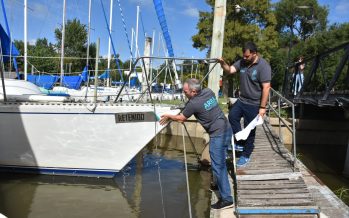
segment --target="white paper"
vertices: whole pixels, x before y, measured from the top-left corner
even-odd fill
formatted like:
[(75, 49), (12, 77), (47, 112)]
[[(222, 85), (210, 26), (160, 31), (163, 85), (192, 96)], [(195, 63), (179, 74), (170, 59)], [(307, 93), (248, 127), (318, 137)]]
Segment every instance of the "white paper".
[(244, 129), (235, 134), (235, 137), (237, 141), (242, 140), (246, 140), (248, 137), (251, 131), (258, 125), (264, 124), (263, 123), (263, 118), (258, 115), (248, 124), (248, 126)]

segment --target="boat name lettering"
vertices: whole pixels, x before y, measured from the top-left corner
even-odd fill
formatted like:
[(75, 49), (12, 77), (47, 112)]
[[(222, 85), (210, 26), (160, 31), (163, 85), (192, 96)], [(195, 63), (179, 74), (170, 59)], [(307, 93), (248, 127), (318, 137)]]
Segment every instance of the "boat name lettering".
[(133, 114), (118, 114), (118, 121), (121, 122), (125, 122), (140, 121), (144, 121), (144, 117), (145, 117), (143, 113), (137, 113)]
[(153, 122), (158, 121), (154, 112), (148, 112), (138, 112), (120, 113), (116, 113), (115, 116), (115, 122), (118, 123), (123, 123), (142, 122)]

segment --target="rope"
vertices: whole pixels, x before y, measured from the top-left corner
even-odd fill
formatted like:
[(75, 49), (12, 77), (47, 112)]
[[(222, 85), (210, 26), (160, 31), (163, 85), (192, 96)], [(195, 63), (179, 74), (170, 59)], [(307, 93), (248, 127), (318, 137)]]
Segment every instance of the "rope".
[(186, 154), (185, 138), (184, 135), (184, 126), (182, 126), (182, 133), (183, 141), (184, 157), (185, 164), (186, 180), (187, 189), (188, 203), (189, 213), (189, 217), (192, 218), (191, 205), (191, 201), (189, 184), (188, 173), (187, 161)]
[[(157, 165), (158, 179), (160, 188), (161, 200), (163, 216), (164, 217), (166, 218), (166, 213), (165, 209), (164, 204), (163, 190), (161, 177), (160, 164), (160, 160), (161, 162), (160, 156), (158, 150), (158, 144), (162, 143), (161, 142), (161, 137), (160, 139), (160, 143), (158, 143), (158, 136), (155, 132), (156, 138), (155, 136), (156, 149), (157, 150), (155, 150), (158, 157), (158, 159), (156, 163)], [(155, 128), (157, 128), (157, 122), (155, 119)], [(154, 105), (154, 107), (154, 113), (156, 110)]]
[(123, 22), (123, 26), (126, 37), (128, 44), (128, 45), (130, 52), (131, 57), (133, 57), (133, 53), (131, 47), (131, 45), (127, 31), (126, 24), (124, 17), (123, 12), (121, 5), (120, 0), (117, 0), (118, 2), (119, 7), (122, 21)]

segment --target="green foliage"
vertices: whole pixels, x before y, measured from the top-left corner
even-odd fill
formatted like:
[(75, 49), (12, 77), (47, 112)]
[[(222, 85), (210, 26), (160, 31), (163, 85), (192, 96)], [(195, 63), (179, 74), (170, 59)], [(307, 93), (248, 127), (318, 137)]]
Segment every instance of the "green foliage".
[[(65, 57), (77, 57), (86, 58), (87, 44), (87, 27), (85, 24), (81, 24), (79, 20), (75, 18), (72, 20), (68, 20), (65, 26), (64, 52)], [(86, 64), (86, 61), (82, 59), (71, 59), (67, 58), (63, 61), (66, 63), (72, 63), (72, 71), (81, 71)], [(57, 41), (56, 47), (59, 51), (61, 49), (62, 37), (62, 26), (55, 29), (55, 37)]]
[[(306, 58), (310, 58), (314, 56), (344, 43), (349, 42), (349, 23), (345, 23), (340, 25), (336, 24), (329, 27), (328, 30), (316, 33), (316, 34), (304, 41), (299, 42), (298, 44), (294, 46), (291, 55), (292, 61), (298, 56), (302, 55)], [(319, 69), (316, 73), (316, 75), (313, 79), (311, 85), (307, 91), (325, 91), (325, 83), (331, 80), (335, 73), (337, 67), (344, 53), (343, 50), (331, 54), (322, 60)], [(349, 88), (346, 79), (347, 65), (343, 70), (334, 88), (337, 90), (344, 90)], [(307, 63), (305, 71), (306, 75), (310, 71), (311, 67), (311, 63)]]
[[(241, 48), (245, 41), (253, 41), (258, 45), (260, 53), (269, 61), (271, 58), (271, 52), (277, 48), (277, 32), (275, 31), (276, 23), (276, 19), (271, 9), (271, 5), (269, 0), (237, 0), (235, 1), (227, 1), (227, 10), (225, 26), (223, 57), (224, 57), (231, 62), (241, 55)], [(214, 1), (207, 0), (206, 2), (212, 7), (212, 12), (200, 12), (197, 27), (198, 33), (192, 37), (193, 43), (193, 47), (197, 48), (201, 50), (208, 49), (208, 53), (211, 43), (212, 35), (213, 13)], [(236, 3), (247, 9), (244, 11), (240, 11), (238, 14), (235, 10)]]
[(317, 0), (281, 0), (275, 4), (275, 15), (278, 21), (276, 27), (278, 31), (283, 33), (288, 32), (288, 38), (291, 32), (298, 37), (291, 39), (298, 41), (299, 39), (304, 41), (304, 40), (312, 35), (316, 31), (322, 31), (326, 29), (328, 10), (327, 6), (320, 6)]
[[(46, 38), (40, 38), (36, 41), (35, 45), (28, 45), (28, 56), (34, 56), (28, 58), (28, 67), (27, 71), (31, 73), (31, 65), (35, 66), (40, 72), (51, 73), (56, 73), (59, 69), (59, 60), (57, 59), (52, 58), (48, 59), (39, 57), (57, 57), (58, 55), (55, 50), (55, 46), (51, 43), (50, 44)], [(14, 41), (15, 46), (19, 49), (20, 53), (23, 54), (24, 52), (24, 42), (22, 41), (16, 41), (18, 40)], [(23, 59), (18, 59), (18, 64), (20, 72), (21, 71), (23, 71)]]
[(334, 191), (334, 192), (337, 196), (339, 198), (343, 201), (347, 202), (349, 199), (349, 189), (342, 187)]

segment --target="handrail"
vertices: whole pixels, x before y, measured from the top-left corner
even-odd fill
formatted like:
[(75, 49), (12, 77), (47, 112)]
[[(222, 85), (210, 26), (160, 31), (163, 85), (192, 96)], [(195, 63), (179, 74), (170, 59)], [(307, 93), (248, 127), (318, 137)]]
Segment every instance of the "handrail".
[[(130, 71), (131, 72), (133, 72), (135, 69), (139, 61), (141, 60), (142, 61), (141, 65), (142, 64), (145, 75), (145, 79), (146, 77), (148, 82), (148, 73), (145, 67), (144, 60), (145, 59), (149, 59), (168, 60), (195, 60), (199, 62), (202, 62), (206, 64), (213, 63), (215, 63), (215, 67), (218, 62), (217, 59), (207, 58), (195, 58), (175, 57), (167, 57), (147, 56), (142, 56), (137, 58), (136, 58)], [(128, 81), (131, 74), (130, 72), (126, 77), (122, 86), (114, 102), (117, 102), (119, 99), (120, 95), (122, 92)], [(209, 73), (210, 75), (210, 73), (214, 67), (213, 67), (209, 70), (209, 72), (204, 76), (204, 80), (206, 78)], [(148, 87), (146, 90), (150, 95), (150, 99), (151, 97), (151, 96), (149, 84), (148, 83)], [(143, 92), (142, 95), (144, 94)]]
[[(281, 122), (283, 123), (288, 130), (292, 133), (293, 155), (293, 171), (295, 171), (296, 167), (297, 160), (296, 153), (296, 140), (295, 119), (295, 105), (271, 87), (269, 94), (268, 107), (269, 111), (268, 109), (269, 125), (270, 123), (270, 111), (273, 111), (279, 119), (279, 137), (282, 144), (284, 145), (284, 142), (281, 129)], [(281, 101), (288, 105), (292, 108), (292, 130), (287, 124), (285, 119), (281, 117)], [(277, 98), (277, 111), (274, 107), (271, 100), (275, 95)]]

